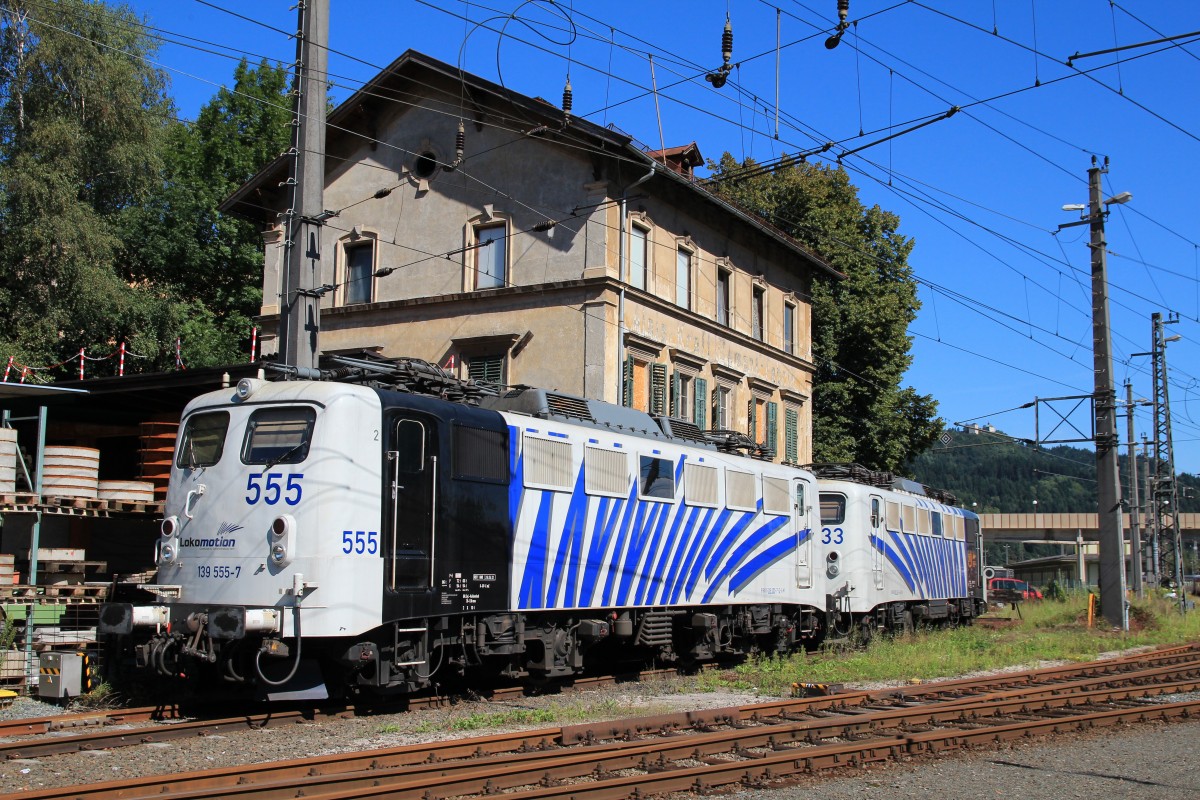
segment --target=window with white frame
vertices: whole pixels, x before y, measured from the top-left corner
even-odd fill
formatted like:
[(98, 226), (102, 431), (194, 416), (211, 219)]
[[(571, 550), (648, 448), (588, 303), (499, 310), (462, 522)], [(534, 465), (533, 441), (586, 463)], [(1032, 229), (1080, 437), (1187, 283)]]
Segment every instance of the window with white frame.
[(764, 341), (765, 315), (765, 288), (758, 286), (754, 286), (752, 294), (752, 328), (751, 332), (754, 339)]
[(791, 303), (784, 303), (783, 328), (783, 350), (787, 353), (794, 354), (796, 350), (795, 345), (795, 332), (796, 306)]
[(649, 231), (638, 224), (631, 224), (629, 229), (628, 282), (632, 287), (643, 290), (647, 288), (648, 249)]
[(375, 248), (375, 239), (358, 239), (360, 240), (343, 243), (344, 273), (344, 305), (350, 305), (370, 303), (373, 299)]
[(720, 324), (728, 326), (730, 322), (730, 301), (731, 271), (724, 269), (718, 268), (716, 281), (716, 321)]
[(477, 290), (502, 287), (506, 285), (507, 243), (507, 225), (502, 222), (497, 224), (476, 224), (473, 229), (475, 244), (473, 250), (474, 286)]
[(691, 292), (691, 278), (693, 254), (690, 250), (680, 246), (677, 251), (676, 272), (676, 289), (675, 304), (683, 308), (691, 308), (690, 302)]
[(712, 430), (732, 430), (731, 408), (732, 396), (732, 388), (727, 385), (718, 383), (713, 390), (712, 399)]

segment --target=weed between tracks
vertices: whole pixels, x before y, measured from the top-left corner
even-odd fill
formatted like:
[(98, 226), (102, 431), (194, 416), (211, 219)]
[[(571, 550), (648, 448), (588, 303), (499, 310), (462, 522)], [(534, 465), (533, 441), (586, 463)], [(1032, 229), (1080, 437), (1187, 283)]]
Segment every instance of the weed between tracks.
[(1136, 647), (1200, 641), (1200, 611), (1180, 615), (1176, 601), (1158, 599), (1136, 604), (1131, 611), (1131, 632), (1111, 631), (1101, 618), (1092, 629), (1086, 627), (1086, 596), (1070, 596), (1063, 602), (1026, 603), (1020, 608), (1024, 619), (1013, 627), (995, 630), (979, 626), (946, 630), (922, 631), (909, 638), (877, 639), (868, 649), (856, 651), (830, 650), (781, 658), (754, 658), (733, 669), (703, 673), (697, 678), (702, 689), (755, 691), (768, 696), (789, 695), (793, 683), (853, 683), (927, 680), (1020, 666), (1032, 666), (1043, 661), (1081, 661), (1093, 659), (1105, 652)]

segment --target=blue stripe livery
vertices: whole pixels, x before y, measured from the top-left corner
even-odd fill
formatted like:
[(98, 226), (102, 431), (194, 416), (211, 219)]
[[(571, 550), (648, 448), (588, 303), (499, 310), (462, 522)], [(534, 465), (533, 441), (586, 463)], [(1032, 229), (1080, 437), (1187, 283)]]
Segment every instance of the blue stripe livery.
[[(750, 588), (755, 580), (790, 556), (813, 535), (808, 528), (795, 532), (790, 515), (764, 515), (761, 500), (756, 511), (745, 512), (690, 506), (679, 498), (674, 502), (639, 498), (635, 476), (625, 497), (588, 495), (582, 467), (570, 492), (525, 488), (522, 461), (514, 446), (510, 456), (513, 480), (510, 495), (514, 536), (520, 529), (529, 542), (526, 553), (514, 552), (514, 577), (517, 587), (517, 608), (524, 609), (605, 606), (649, 606), (708, 601), (722, 592), (732, 595)], [(679, 493), (685, 457), (675, 462), (675, 484)]]
[(963, 597), (967, 594), (967, 582), (965, 573), (966, 555), (966, 542), (926, 535), (906, 534), (888, 530), (887, 537), (870, 535), (870, 543), (895, 570), (911, 591), (919, 594), (922, 599), (945, 599)]

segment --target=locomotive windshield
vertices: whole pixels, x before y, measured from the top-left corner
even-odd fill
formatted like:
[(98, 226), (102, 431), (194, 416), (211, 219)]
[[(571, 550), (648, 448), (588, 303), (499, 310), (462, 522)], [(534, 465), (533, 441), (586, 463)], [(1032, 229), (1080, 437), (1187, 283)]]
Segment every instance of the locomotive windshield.
[(845, 521), (846, 513), (846, 497), (840, 494), (820, 493), (821, 522), (826, 525), (841, 524)]
[(304, 461), (307, 456), (316, 416), (315, 410), (309, 407), (288, 407), (284, 408), (265, 408), (254, 411), (248, 423), (242, 451), (242, 461), (246, 464), (263, 464), (298, 463)]
[(194, 414), (188, 420), (181, 438), (177, 461), (177, 467), (182, 468), (206, 467), (214, 465), (220, 461), (230, 417), (227, 411)]

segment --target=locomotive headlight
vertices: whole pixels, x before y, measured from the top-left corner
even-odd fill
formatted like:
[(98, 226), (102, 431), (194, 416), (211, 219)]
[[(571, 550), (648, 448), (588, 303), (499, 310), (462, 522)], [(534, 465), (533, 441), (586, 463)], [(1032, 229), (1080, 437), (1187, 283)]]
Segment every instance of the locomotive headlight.
[(259, 387), (264, 382), (254, 379), (248, 378), (244, 378), (238, 381), (235, 391), (237, 400), (243, 401), (249, 398)]
[(177, 552), (174, 545), (169, 543), (161, 544), (159, 551), (159, 563), (166, 564), (174, 562), (177, 557)]
[(271, 559), (273, 563), (279, 566), (283, 566), (287, 560), (287, 548), (281, 543), (276, 543), (271, 548)]
[(834, 578), (840, 573), (839, 558), (839, 554), (836, 550), (827, 554), (827, 576), (830, 578)]
[(160, 526), (161, 533), (163, 537), (170, 537), (175, 535), (179, 530), (179, 521), (177, 516), (171, 516), (162, 520)]

